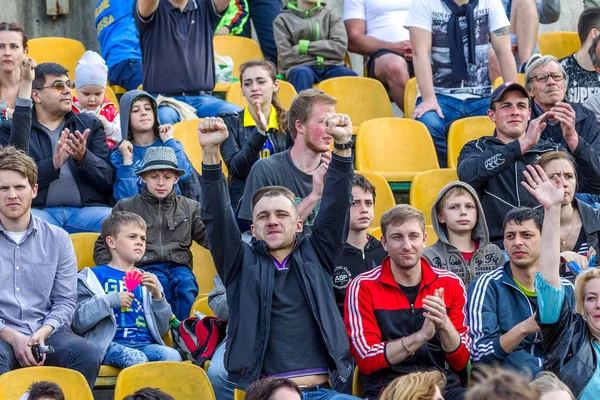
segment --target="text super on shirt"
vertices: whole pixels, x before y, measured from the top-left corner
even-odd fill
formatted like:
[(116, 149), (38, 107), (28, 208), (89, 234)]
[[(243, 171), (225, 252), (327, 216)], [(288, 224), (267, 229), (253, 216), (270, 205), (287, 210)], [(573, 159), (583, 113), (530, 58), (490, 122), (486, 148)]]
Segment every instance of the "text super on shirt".
[[(449, 8), (440, 0), (414, 0), (411, 7), (405, 23), (406, 28), (414, 27), (423, 29), (432, 33), (431, 59), (434, 90), (436, 94), (446, 95), (461, 99), (490, 97), (492, 89), (492, 84), (489, 74), (489, 66), (488, 53), (490, 33), (499, 29), (511, 26), (500, 0), (480, 0), (474, 11), (475, 47), (476, 56), (474, 64), (468, 63), (468, 79), (461, 81), (455, 81), (451, 78), (452, 68), (450, 61), (450, 47), (448, 29), (450, 18), (452, 14)], [(466, 60), (468, 61), (468, 35), (466, 17), (459, 17)]]
[[(155, 342), (149, 332), (144, 314), (142, 285), (140, 284), (133, 290), (134, 298), (130, 308), (120, 307), (112, 308), (116, 319), (117, 329), (113, 341), (119, 343), (128, 342), (151, 343)], [(108, 294), (115, 292), (128, 292), (124, 282), (125, 272), (111, 267), (107, 265), (102, 265), (91, 269), (98, 279), (105, 293)]]
[(567, 100), (572, 103), (581, 104), (600, 91), (600, 75), (595, 71), (588, 71), (581, 67), (573, 54), (558, 61), (566, 72), (568, 79)]

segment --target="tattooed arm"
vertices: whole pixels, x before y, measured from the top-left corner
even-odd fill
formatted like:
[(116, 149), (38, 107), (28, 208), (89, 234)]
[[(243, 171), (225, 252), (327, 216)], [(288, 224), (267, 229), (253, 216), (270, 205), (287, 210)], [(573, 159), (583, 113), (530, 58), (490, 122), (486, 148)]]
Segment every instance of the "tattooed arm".
[(490, 35), (490, 41), (498, 60), (500, 66), (502, 77), (505, 82), (510, 81), (517, 82), (517, 70), (515, 61), (511, 49), (511, 43), (509, 33), (510, 33), (509, 26), (507, 26), (494, 30)]

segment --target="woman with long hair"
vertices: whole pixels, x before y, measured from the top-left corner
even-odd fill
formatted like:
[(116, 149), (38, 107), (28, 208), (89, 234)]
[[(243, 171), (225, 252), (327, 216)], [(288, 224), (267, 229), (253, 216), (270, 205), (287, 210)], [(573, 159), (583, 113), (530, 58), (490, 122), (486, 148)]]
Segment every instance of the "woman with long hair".
[(16, 23), (0, 22), (0, 122), (11, 118), (15, 108), (16, 100), (20, 90), (21, 78), (20, 64), (26, 55), (28, 38), (20, 24)]

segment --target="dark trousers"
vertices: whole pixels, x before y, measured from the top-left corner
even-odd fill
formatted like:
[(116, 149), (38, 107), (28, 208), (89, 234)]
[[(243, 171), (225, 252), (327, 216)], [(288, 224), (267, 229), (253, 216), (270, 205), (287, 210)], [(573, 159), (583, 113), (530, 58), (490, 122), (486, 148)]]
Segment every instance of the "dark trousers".
[(344, 76), (356, 76), (357, 74), (352, 70), (344, 66), (332, 66), (321, 68), (314, 66), (306, 65), (303, 65), (292, 68), (289, 72), (286, 78), (287, 81), (293, 85), (297, 92), (312, 88), (313, 85), (327, 79)]
[[(46, 345), (54, 347), (55, 352), (46, 354), (46, 360), (44, 365), (66, 368), (78, 371), (84, 376), (92, 390), (99, 371), (101, 360), (101, 356), (99, 351), (96, 346), (89, 341), (72, 333), (70, 330), (63, 329), (51, 335), (46, 341)], [(20, 367), (11, 345), (0, 339), (0, 375)]]
[(127, 91), (137, 89), (142, 83), (143, 79), (142, 60), (131, 59), (133, 60), (125, 60), (117, 64), (110, 68), (108, 76), (108, 80), (111, 85), (118, 85), (124, 87)]
[(155, 274), (163, 287), (164, 294), (167, 301), (171, 306), (173, 314), (180, 320), (188, 318), (193, 304), (198, 294), (198, 287), (195, 276), (191, 270), (184, 266), (169, 264), (156, 264), (143, 267), (145, 271)]
[[(282, 5), (282, 0), (248, 0), (249, 11), (252, 22), (256, 31), (261, 49), (266, 59), (277, 65), (277, 49), (275, 43), (273, 31), (273, 22), (281, 11)], [(246, 27), (250, 28), (250, 24), (247, 22)]]

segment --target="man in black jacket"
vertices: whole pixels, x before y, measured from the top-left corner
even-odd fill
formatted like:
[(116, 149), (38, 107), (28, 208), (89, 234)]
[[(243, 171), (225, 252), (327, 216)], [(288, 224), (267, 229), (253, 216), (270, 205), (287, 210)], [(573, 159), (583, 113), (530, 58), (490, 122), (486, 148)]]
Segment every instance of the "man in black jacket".
[[(496, 125), (494, 136), (488, 136), (468, 142), (461, 151), (458, 161), (458, 173), (459, 179), (471, 185), (478, 193), (485, 213), (492, 242), (503, 249), (503, 235), (502, 222), (507, 212), (516, 207), (539, 207), (538, 202), (521, 186), (522, 174), (527, 165), (535, 164), (544, 153), (550, 151), (568, 151), (560, 143), (540, 138), (547, 126), (547, 120), (564, 118), (560, 111), (549, 111), (529, 122), (531, 113), (528, 93), (524, 87), (516, 83), (508, 82), (498, 87), (492, 94), (488, 116)], [(596, 168), (596, 154), (589, 145), (585, 146), (578, 145), (575, 150), (569, 151), (576, 161), (579, 180), (579, 189), (584, 192), (599, 193), (600, 168)]]
[(228, 380), (236, 382), (242, 390), (263, 376), (278, 376), (292, 379), (316, 399), (325, 397), (333, 399), (356, 399), (351, 396), (332, 393), (328, 381), (328, 371), (337, 371), (340, 381), (346, 381), (351, 373), (349, 347), (342, 320), (336, 305), (331, 284), (331, 276), (335, 257), (341, 249), (348, 233), (347, 219), (351, 201), (351, 179), (353, 172), (351, 150), (352, 127), (348, 116), (341, 114), (329, 114), (321, 125), (335, 142), (334, 154), (327, 173), (321, 209), (317, 216), (313, 233), (307, 236), (302, 235), (302, 221), (299, 217), (293, 194), (284, 187), (263, 187), (254, 194), (252, 204), (252, 223), (253, 245), (247, 245), (242, 241), (229, 200), (226, 181), (221, 169), (219, 146), (228, 136), (227, 128), (220, 118), (207, 118), (200, 123), (198, 133), (203, 159), (203, 197), (201, 214), (207, 231), (216, 268), (226, 288), (229, 311), (229, 335), (225, 357)]
[[(59, 64), (51, 63), (44, 63), (37, 66), (31, 96), (35, 105), (31, 116), (31, 129), (16, 129), (18, 124), (6, 123), (0, 128), (0, 145), (10, 143), (23, 150), (35, 160), (38, 167), (38, 195), (33, 202), (32, 214), (64, 229), (70, 233), (86, 231), (100, 232), (101, 222), (111, 211), (114, 170), (109, 158), (109, 152), (102, 123), (96, 118), (88, 114), (76, 114), (72, 112), (72, 84), (67, 75), (67, 70)], [(26, 123), (18, 126), (25, 127)]]

